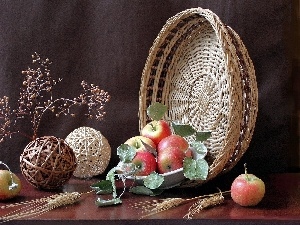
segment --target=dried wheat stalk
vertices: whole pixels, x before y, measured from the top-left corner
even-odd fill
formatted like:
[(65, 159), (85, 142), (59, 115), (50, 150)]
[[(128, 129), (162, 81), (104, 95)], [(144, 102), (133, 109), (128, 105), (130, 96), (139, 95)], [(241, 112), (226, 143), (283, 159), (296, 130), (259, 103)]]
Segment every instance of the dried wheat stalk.
[(206, 198), (200, 199), (196, 202), (190, 207), (188, 213), (182, 218), (191, 219), (192, 219), (193, 216), (203, 210), (223, 203), (224, 201), (224, 197), (222, 194), (222, 192), (218, 193)]
[(191, 206), (188, 214), (183, 217), (186, 218), (191, 219), (192, 216), (202, 210), (211, 207), (215, 206), (222, 203), (224, 200), (224, 196), (222, 195), (230, 193), (230, 191), (226, 191), (224, 192), (220, 192), (212, 194), (199, 196), (192, 198), (185, 199), (183, 198), (170, 198), (159, 200), (148, 201), (135, 203), (132, 207), (136, 208), (137, 209), (142, 209), (145, 214), (147, 215), (143, 215), (140, 219), (159, 213), (184, 204), (198, 200), (198, 201)]
[(84, 194), (87, 194), (91, 192), (84, 193), (74, 192), (70, 192), (68, 193), (63, 193), (52, 195), (48, 197), (44, 197), (39, 199), (12, 204), (1, 206), (0, 208), (3, 209), (15, 207), (21, 207), (0, 217), (0, 223), (7, 222), (13, 220), (24, 218), (31, 218), (36, 217), (47, 212), (56, 208), (64, 206), (73, 204), (79, 201), (80, 197)]
[(141, 219), (158, 213), (164, 211), (165, 211), (178, 206), (185, 203), (186, 201), (186, 199), (180, 198), (166, 198), (168, 199), (160, 200), (155, 200), (152, 202), (136, 203), (134, 206), (136, 208), (142, 208), (144, 213), (145, 211), (147, 214), (141, 217)]

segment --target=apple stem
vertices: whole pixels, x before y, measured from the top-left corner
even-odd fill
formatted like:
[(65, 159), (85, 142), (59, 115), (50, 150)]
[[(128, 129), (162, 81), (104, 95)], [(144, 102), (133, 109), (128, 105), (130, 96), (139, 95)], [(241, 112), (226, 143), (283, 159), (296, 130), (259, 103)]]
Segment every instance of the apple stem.
[(0, 161), (0, 166), (2, 164), (3, 165), (7, 168), (10, 173), (11, 180), (12, 182), (10, 186), (9, 185), (9, 190), (12, 190), (18, 187), (18, 184), (14, 182), (11, 170), (10, 169), (7, 164), (6, 164), (2, 161)]
[(154, 130), (155, 132), (155, 127), (151, 122), (150, 124), (153, 132)]
[(249, 181), (249, 179), (247, 169), (247, 164), (245, 162), (244, 166), (246, 179)]

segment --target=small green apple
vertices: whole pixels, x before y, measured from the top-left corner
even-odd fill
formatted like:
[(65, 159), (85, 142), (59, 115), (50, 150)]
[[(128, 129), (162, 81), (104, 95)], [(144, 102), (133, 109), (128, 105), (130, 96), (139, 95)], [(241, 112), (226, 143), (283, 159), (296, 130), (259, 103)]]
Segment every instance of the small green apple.
[(10, 199), (18, 195), (21, 190), (21, 182), (19, 178), (13, 173), (8, 170), (0, 170), (0, 200), (3, 200)]
[(150, 146), (151, 148), (156, 150), (156, 146), (154, 142), (149, 138), (142, 136), (138, 135), (140, 136), (135, 136), (130, 138), (127, 140), (126, 140), (124, 144), (127, 144), (135, 148), (137, 152), (138, 151), (145, 151), (146, 149), (145, 145), (142, 143), (144, 143)]

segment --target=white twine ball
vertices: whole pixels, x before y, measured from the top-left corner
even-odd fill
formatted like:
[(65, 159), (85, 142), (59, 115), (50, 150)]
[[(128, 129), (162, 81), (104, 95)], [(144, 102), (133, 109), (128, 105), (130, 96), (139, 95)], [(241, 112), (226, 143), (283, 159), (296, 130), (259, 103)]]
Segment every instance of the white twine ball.
[(65, 140), (73, 150), (75, 154), (77, 161), (77, 166), (73, 174), (75, 177), (84, 178), (89, 178), (103, 173), (107, 167), (109, 163), (111, 155), (111, 148), (107, 140), (101, 133), (101, 132), (89, 127), (80, 127), (71, 132), (66, 138)]

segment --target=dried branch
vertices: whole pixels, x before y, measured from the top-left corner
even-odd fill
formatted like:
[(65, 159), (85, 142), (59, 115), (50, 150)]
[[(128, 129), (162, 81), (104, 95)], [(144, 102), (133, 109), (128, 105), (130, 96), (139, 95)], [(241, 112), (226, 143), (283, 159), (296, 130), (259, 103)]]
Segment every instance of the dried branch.
[(93, 84), (89, 84), (85, 81), (82, 81), (81, 85), (84, 91), (79, 96), (73, 99), (63, 98), (53, 99), (53, 91), (56, 84), (62, 81), (62, 79), (54, 80), (51, 76), (49, 67), (52, 63), (48, 58), (42, 59), (39, 54), (35, 53), (32, 57), (33, 68), (28, 67), (28, 69), (22, 72), (24, 78), (20, 92), (18, 102), (18, 108), (15, 110), (11, 110), (8, 103), (8, 97), (0, 98), (0, 142), (4, 140), (8, 135), (9, 137), (14, 133), (24, 134), (17, 129), (17, 131), (12, 131), (14, 125), (22, 119), (29, 117), (32, 127), (33, 134), (31, 135), (23, 134), (26, 136), (31, 137), (31, 139), (36, 139), (41, 120), (45, 112), (49, 110), (56, 114), (56, 116), (62, 115), (68, 115), (75, 116), (70, 109), (75, 106), (79, 106), (86, 105), (88, 109), (88, 113), (84, 114), (90, 119), (94, 118), (97, 120), (102, 120), (106, 113), (104, 109), (105, 104), (110, 100), (110, 95), (99, 87)]
[(6, 137), (11, 137), (11, 135), (18, 132), (19, 131), (13, 131), (13, 125), (15, 122), (15, 114), (11, 109), (9, 105), (9, 99), (7, 96), (3, 96), (5, 97), (0, 98), (0, 142), (3, 142)]

